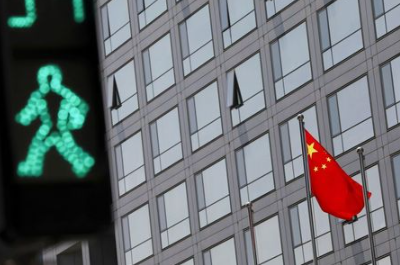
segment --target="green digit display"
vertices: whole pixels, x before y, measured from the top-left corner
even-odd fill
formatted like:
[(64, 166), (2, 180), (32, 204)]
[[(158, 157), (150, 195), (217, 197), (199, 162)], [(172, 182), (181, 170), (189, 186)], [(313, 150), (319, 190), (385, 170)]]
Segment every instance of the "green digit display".
[[(24, 16), (13, 16), (8, 19), (8, 26), (12, 28), (29, 28), (33, 26), (37, 19), (36, 2), (36, 0), (24, 0), (25, 2), (25, 9), (26, 15)], [(73, 17), (75, 22), (78, 23), (82, 23), (85, 19), (85, 12), (84, 7), (83, 0), (72, 0), (73, 12)]]
[[(26, 159), (18, 164), (17, 175), (21, 177), (42, 177), (46, 153), (54, 146), (60, 155), (72, 166), (72, 170), (76, 177), (83, 179), (95, 164), (95, 159), (77, 145), (71, 131), (81, 129), (85, 123), (86, 118), (89, 108), (86, 102), (77, 95), (70, 89), (61, 84), (63, 77), (61, 69), (55, 65), (47, 65), (40, 68), (37, 75), (37, 79), (39, 87), (31, 93), (30, 97), (25, 107), (17, 114), (15, 118), (17, 122), (24, 126), (29, 126), (35, 120), (39, 118), (41, 125), (32, 139), (28, 149)], [(47, 102), (45, 96), (51, 92), (60, 96), (61, 100), (57, 116), (57, 121), (54, 123), (51, 118)], [(56, 130), (52, 130), (55, 124)]]

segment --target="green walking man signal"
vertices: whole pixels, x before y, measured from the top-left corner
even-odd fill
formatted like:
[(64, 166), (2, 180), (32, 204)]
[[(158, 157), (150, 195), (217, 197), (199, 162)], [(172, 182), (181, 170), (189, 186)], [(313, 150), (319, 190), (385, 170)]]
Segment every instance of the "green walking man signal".
[[(57, 65), (47, 65), (40, 68), (37, 75), (37, 80), (39, 85), (38, 89), (32, 92), (26, 106), (16, 115), (16, 121), (24, 126), (29, 126), (33, 120), (40, 119), (41, 125), (31, 141), (27, 154), (26, 159), (18, 164), (17, 175), (21, 177), (39, 177), (43, 174), (44, 162), (46, 154), (53, 146), (65, 160), (71, 164), (73, 173), (79, 178), (84, 178), (95, 164), (95, 159), (78, 146), (75, 141), (71, 131), (81, 129), (85, 123), (86, 116), (89, 109), (87, 103), (83, 100), (70, 89), (62, 85), (62, 71)], [(47, 102), (45, 98), (50, 91), (62, 97), (57, 116), (57, 122), (54, 124), (51, 118)], [(55, 124), (57, 130), (52, 130)]]

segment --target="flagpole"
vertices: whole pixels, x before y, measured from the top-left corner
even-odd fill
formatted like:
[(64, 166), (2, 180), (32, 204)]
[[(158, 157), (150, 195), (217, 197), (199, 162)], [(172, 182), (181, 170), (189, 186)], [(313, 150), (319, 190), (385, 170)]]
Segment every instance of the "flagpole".
[(370, 246), (371, 253), (372, 265), (377, 265), (376, 260), (375, 247), (373, 235), (372, 224), (370, 214), (370, 210), (368, 196), (367, 185), (366, 178), (364, 161), (364, 157), (363, 153), (364, 151), (362, 147), (357, 147), (357, 152), (359, 156), (360, 168), (361, 176), (363, 188), (363, 195), (367, 221)]
[(252, 202), (247, 202), (246, 205), (248, 212), (249, 224), (249, 228), (250, 232), (251, 240), (253, 251), (253, 256), (254, 264), (256, 265), (258, 264), (257, 255), (255, 236), (254, 225), (253, 215)]
[(313, 253), (313, 261), (315, 265), (318, 265), (317, 252), (316, 247), (315, 236), (314, 221), (312, 212), (311, 193), (311, 186), (309, 174), (309, 167), (307, 159), (307, 152), (305, 135), (304, 122), (304, 116), (305, 115), (301, 114), (297, 117), (299, 121), (302, 150), (303, 155), (304, 173), (306, 186), (306, 190), (308, 207), (309, 211), (308, 211), (310, 223), (311, 240)]

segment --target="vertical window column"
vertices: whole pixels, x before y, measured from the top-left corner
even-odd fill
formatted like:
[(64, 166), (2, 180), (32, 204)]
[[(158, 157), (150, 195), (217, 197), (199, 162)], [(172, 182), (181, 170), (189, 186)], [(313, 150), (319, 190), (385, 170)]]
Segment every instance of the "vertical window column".
[(152, 240), (150, 219), (149, 212), (149, 207), (147, 203), (146, 205), (138, 209), (124, 217), (122, 219), (123, 236), (125, 249), (125, 257), (126, 265), (131, 265), (136, 264), (141, 261), (153, 254)]
[(308, 81), (312, 79), (311, 65), (310, 60), (308, 41), (306, 23), (304, 23), (293, 29), (281, 37), (271, 45), (271, 49), (273, 64), (274, 80), (275, 86), (276, 98), (279, 99), (306, 83)]
[(376, 35), (376, 37), (379, 38), (396, 28), (400, 26), (400, 20), (398, 19), (400, 16), (400, 0), (371, 0), (373, 1)]
[(180, 30), (181, 42), (183, 57), (183, 68), (185, 76), (198, 68), (214, 56), (213, 42), (209, 9), (209, 5), (207, 5), (195, 13), (179, 25)]
[(254, 200), (262, 196), (275, 188), (273, 174), (272, 162), (270, 150), (269, 134), (266, 134), (235, 152), (236, 154), (237, 168), (239, 180), (241, 202), (242, 206), (249, 202)]
[(327, 70), (350, 56), (359, 50), (363, 48), (363, 42), (361, 28), (359, 5), (358, 0), (337, 0), (331, 4), (325, 9), (318, 13), (321, 46), (324, 66), (324, 70)]
[[(280, 125), (280, 134), (282, 150), (283, 155), (284, 167), (285, 181), (288, 182), (304, 174), (303, 160), (301, 143), (300, 134), (299, 122), (296, 116), (287, 121)], [(303, 111), (305, 125), (306, 129), (312, 134), (314, 138), (318, 140), (319, 138), (316, 109), (315, 106)]]
[(179, 160), (183, 157), (182, 152), (182, 148), (180, 130), (179, 117), (178, 110), (179, 109), (175, 108), (158, 119), (150, 125), (151, 138), (153, 154), (154, 173), (157, 174), (163, 170), (167, 168)]
[[(367, 189), (374, 195), (369, 199), (370, 207), (370, 213), (373, 233), (387, 226), (385, 218), (384, 207), (382, 197), (380, 176), (378, 164), (366, 170)], [(344, 231), (345, 243), (347, 244), (357, 240), (363, 237), (368, 235), (368, 231), (365, 208), (359, 213), (357, 222), (349, 224), (345, 224), (343, 227)], [(361, 174), (358, 174), (352, 178), (362, 185)]]
[(381, 71), (382, 80), (382, 84), (384, 92), (384, 99), (386, 109), (386, 113), (387, 127), (390, 128), (400, 123), (400, 57), (397, 57), (388, 63), (382, 66)]
[(178, 186), (167, 192), (157, 198), (161, 233), (161, 240), (162, 248), (165, 248), (190, 234), (190, 228), (188, 207), (186, 187), (186, 183), (183, 183)]
[(115, 50), (124, 43), (131, 38), (130, 20), (129, 16), (128, 1), (126, 0), (112, 0), (102, 7), (101, 9), (102, 25), (105, 54), (106, 56)]
[(145, 78), (146, 87), (147, 101), (151, 100), (172, 86), (175, 82), (172, 54), (170, 34), (167, 34), (143, 52), (143, 58)]
[(226, 161), (224, 159), (197, 174), (195, 178), (196, 182), (197, 195), (199, 212), (200, 229), (212, 223), (230, 213), (231, 209), (229, 193), (228, 180), (226, 168)]
[(228, 47), (234, 43), (247, 34), (247, 33), (256, 28), (256, 19), (254, 5), (254, 0), (239, 1), (237, 0), (220, 0), (220, 11), (221, 23), (223, 32), (223, 36), (224, 48)]
[(367, 77), (364, 77), (349, 85), (332, 96), (328, 98), (328, 105), (329, 109), (331, 130), (333, 143), (334, 155), (336, 156), (350, 149), (374, 136), (374, 131), (373, 126)]
[(119, 195), (121, 196), (133, 189), (141, 184), (146, 181), (145, 175), (144, 162), (142, 140), (141, 132), (140, 131), (126, 140), (115, 148), (118, 177)]

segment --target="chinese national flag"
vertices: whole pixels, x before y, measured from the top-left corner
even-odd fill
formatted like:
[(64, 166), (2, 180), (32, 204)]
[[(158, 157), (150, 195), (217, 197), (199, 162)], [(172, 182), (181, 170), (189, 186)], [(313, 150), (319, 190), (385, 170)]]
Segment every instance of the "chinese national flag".
[[(341, 219), (350, 220), (355, 216), (363, 209), (364, 205), (363, 193), (362, 186), (345, 173), (344, 171), (334, 159), (322, 146), (322, 145), (305, 129), (307, 154), (310, 172), (311, 188), (313, 194), (316, 198), (320, 206), (323, 211)], [(370, 197), (372, 193), (368, 193), (368, 197)]]

